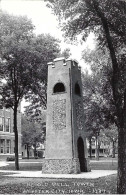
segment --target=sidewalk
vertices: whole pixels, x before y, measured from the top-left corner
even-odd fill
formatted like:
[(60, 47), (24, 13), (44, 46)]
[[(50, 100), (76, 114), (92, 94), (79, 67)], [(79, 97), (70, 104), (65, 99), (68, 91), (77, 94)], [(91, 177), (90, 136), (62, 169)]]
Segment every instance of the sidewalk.
[(0, 161), (0, 167), (6, 166), (10, 164), (5, 161)]
[(21, 177), (25, 178), (23, 177), (30, 178), (81, 178), (90, 179), (94, 179), (102, 177), (107, 176), (114, 174), (117, 174), (117, 171), (115, 170), (93, 170), (90, 172), (86, 172), (78, 174), (42, 174), (42, 172), (40, 171), (18, 171), (4, 170), (0, 170), (0, 173), (3, 173), (3, 176), (5, 172), (9, 174), (4, 176), (12, 177)]

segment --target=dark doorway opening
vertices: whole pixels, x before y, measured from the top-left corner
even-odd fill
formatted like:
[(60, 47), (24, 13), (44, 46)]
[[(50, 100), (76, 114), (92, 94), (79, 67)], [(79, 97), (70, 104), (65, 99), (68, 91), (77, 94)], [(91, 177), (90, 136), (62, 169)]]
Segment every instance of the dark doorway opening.
[(80, 170), (81, 172), (85, 172), (85, 168), (84, 157), (85, 159), (84, 150), (84, 143), (82, 138), (80, 137), (79, 137), (77, 142), (78, 152), (78, 156), (80, 164)]

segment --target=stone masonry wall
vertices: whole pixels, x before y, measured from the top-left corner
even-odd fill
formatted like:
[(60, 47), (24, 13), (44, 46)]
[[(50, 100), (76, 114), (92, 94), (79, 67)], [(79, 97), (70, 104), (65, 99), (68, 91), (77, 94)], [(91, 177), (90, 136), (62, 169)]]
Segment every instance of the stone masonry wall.
[(79, 159), (44, 159), (42, 163), (42, 173), (49, 174), (65, 174), (80, 173), (80, 170)]

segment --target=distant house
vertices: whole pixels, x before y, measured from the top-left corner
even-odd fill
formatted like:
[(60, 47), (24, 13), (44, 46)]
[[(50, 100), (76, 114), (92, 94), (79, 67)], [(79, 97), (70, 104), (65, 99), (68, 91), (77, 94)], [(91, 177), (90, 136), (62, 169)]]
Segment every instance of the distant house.
[[(28, 147), (26, 143), (25, 145), (22, 146), (22, 158), (28, 158), (28, 153), (26, 152), (29, 152), (29, 158), (34, 158), (34, 148), (32, 147), (26, 148)], [(44, 158), (45, 156), (45, 148), (44, 144), (40, 144), (39, 147), (36, 148), (36, 153), (37, 151), (36, 157), (39, 158)]]
[[(99, 157), (103, 157), (112, 156), (113, 146), (111, 142), (107, 143), (109, 142), (105, 142), (101, 141), (99, 143), (98, 149), (99, 147)], [(92, 157), (96, 157), (96, 137), (92, 137), (91, 142), (91, 155)], [(90, 156), (90, 145), (88, 139), (87, 142), (87, 146), (88, 152), (88, 156)], [(115, 149), (115, 153), (117, 153), (117, 144), (116, 142)]]

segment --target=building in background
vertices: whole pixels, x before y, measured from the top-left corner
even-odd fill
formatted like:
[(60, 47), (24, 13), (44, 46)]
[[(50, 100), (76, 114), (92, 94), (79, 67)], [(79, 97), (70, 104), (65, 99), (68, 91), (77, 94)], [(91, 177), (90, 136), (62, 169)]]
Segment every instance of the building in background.
[[(15, 156), (14, 149), (15, 151), (15, 139), (13, 127), (13, 111), (12, 109), (8, 109), (4, 108), (1, 107), (0, 112), (0, 160), (5, 160), (8, 158), (6, 157), (11, 157)], [(21, 158), (21, 115), (20, 108), (19, 106), (17, 120), (18, 136), (18, 144), (19, 158)]]
[[(37, 153), (35, 158), (34, 153), (34, 147), (32, 146), (28, 147), (27, 144), (23, 145), (22, 148), (22, 158), (27, 159), (28, 157), (29, 159), (36, 158), (44, 158), (45, 156), (45, 145), (41, 143), (40, 143), (38, 147), (36, 149), (36, 153)], [(28, 151), (29, 153), (29, 158), (28, 156)]]
[[(117, 152), (118, 154), (117, 150), (118, 146), (117, 140), (114, 145), (115, 145), (114, 148), (113, 147), (113, 143), (110, 141), (103, 141), (99, 140), (98, 143), (98, 151), (99, 157), (112, 157), (113, 155), (113, 149), (116, 150), (114, 151), (117, 156)], [(97, 137), (93, 136), (90, 143), (89, 142), (88, 138), (86, 141), (87, 141), (88, 156), (90, 157), (97, 158), (96, 153), (96, 138)], [(91, 147), (90, 145), (91, 143)]]

